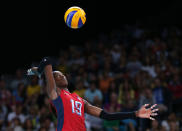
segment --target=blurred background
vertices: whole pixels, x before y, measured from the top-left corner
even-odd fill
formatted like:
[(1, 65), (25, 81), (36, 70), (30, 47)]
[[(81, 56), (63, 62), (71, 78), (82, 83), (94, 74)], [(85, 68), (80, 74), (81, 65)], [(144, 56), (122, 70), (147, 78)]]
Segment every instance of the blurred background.
[[(65, 0), (60, 3), (52, 2), (12, 2), (2, 3), (1, 28), (1, 37), (0, 58), (1, 62), (0, 75), (0, 130), (5, 131), (55, 131), (56, 127), (56, 119), (49, 107), (49, 99), (46, 94), (44, 81), (35, 77), (27, 77), (25, 73), (27, 69), (33, 66), (37, 66), (42, 57), (49, 56), (53, 59), (54, 65), (54, 69), (62, 71), (67, 77), (69, 81), (69, 88), (71, 92), (75, 92), (83, 98), (87, 100), (94, 105), (101, 107), (109, 112), (126, 111), (133, 111), (137, 109), (142, 105), (147, 103), (152, 104), (157, 103), (160, 110), (159, 117), (156, 117), (156, 121), (152, 121), (145, 119), (128, 119), (121, 121), (105, 121), (85, 114), (87, 131), (143, 131), (149, 130), (160, 131), (178, 131), (182, 130), (182, 60), (182, 29), (180, 15), (181, 9), (178, 1), (166, 1), (162, 2), (148, 1), (144, 2), (122, 1), (79, 1)], [(86, 24), (80, 29), (75, 30), (68, 28), (64, 22), (64, 13), (70, 6), (79, 6), (85, 10), (87, 17)]]

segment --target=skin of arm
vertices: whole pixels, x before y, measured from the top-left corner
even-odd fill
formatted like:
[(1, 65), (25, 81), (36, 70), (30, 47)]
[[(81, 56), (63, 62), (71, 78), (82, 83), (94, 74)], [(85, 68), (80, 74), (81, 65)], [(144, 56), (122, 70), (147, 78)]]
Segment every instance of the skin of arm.
[[(84, 99), (85, 105), (84, 104), (85, 108), (86, 113), (87, 113), (96, 117), (100, 117), (100, 115), (103, 109), (100, 108), (92, 105), (85, 100)], [(138, 116), (138, 112), (136, 110), (135, 115)]]
[[(144, 105), (138, 110), (134, 112), (136, 117), (143, 118), (149, 118), (147, 119), (156, 120), (152, 117), (155, 116), (157, 115), (156, 111), (157, 113), (158, 109), (152, 109), (154, 108), (158, 105), (156, 104), (152, 105), (150, 108), (146, 109), (147, 106), (149, 106), (149, 104), (146, 104)], [(85, 112), (91, 115), (96, 117), (100, 117), (100, 115), (103, 110), (103, 109), (97, 107), (92, 105), (85, 100), (84, 101), (85, 105), (84, 103)]]
[(47, 65), (44, 69), (45, 76), (47, 84), (47, 88), (46, 86), (47, 90), (47, 92), (51, 100), (55, 100), (58, 96), (56, 90), (56, 84), (53, 76), (52, 69), (52, 65)]
[(102, 112), (103, 109), (100, 108), (92, 105), (85, 100), (84, 99), (84, 104), (85, 112), (93, 116), (98, 117), (99, 117), (101, 112)]

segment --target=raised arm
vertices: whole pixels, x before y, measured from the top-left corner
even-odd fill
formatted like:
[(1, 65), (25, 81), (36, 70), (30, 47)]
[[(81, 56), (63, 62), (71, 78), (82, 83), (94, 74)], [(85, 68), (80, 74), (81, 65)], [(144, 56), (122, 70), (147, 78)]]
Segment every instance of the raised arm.
[(36, 75), (40, 77), (43, 72), (45, 75), (47, 85), (46, 86), (48, 87), (46, 87), (48, 95), (50, 98), (51, 99), (53, 100), (57, 98), (58, 96), (56, 90), (56, 85), (53, 75), (52, 70), (52, 66), (50, 61), (49, 58), (45, 57), (40, 63), (38, 67), (34, 67), (28, 70), (27, 73), (29, 75)]
[(56, 90), (56, 84), (53, 76), (52, 69), (52, 65), (46, 65), (44, 69), (45, 76), (47, 85), (46, 84), (47, 92), (49, 96), (52, 100), (56, 99), (58, 96)]
[(97, 107), (90, 104), (85, 100), (85, 112), (91, 115), (102, 118), (102, 119), (111, 120), (120, 120), (130, 118), (137, 118), (135, 117), (143, 118), (147, 118), (152, 120), (156, 120), (152, 117), (157, 115), (156, 111), (158, 111), (158, 109), (153, 109), (156, 105), (156, 104), (147, 109), (146, 110), (146, 106), (148, 106), (148, 104), (145, 105), (141, 107), (138, 111), (130, 112), (124, 112), (108, 113), (106, 112), (102, 109)]

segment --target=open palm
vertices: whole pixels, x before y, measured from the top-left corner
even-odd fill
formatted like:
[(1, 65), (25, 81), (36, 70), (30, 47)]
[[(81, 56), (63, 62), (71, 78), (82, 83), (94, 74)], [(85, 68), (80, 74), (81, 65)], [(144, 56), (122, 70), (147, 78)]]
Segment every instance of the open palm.
[(148, 104), (146, 104), (142, 106), (137, 112), (137, 116), (141, 118), (147, 118), (152, 120), (156, 120), (152, 117), (158, 115), (156, 112), (159, 110), (157, 109), (153, 109), (158, 105), (156, 104), (152, 105), (151, 107), (147, 109), (146, 107), (150, 105)]

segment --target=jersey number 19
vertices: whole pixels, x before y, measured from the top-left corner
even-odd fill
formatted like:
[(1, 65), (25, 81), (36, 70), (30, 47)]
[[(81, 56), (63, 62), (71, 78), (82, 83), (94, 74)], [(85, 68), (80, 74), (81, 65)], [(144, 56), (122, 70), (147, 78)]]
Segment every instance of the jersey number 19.
[(76, 113), (76, 114), (81, 116), (81, 109), (82, 105), (81, 102), (77, 101), (75, 101), (72, 99), (71, 98), (72, 109), (72, 113)]

